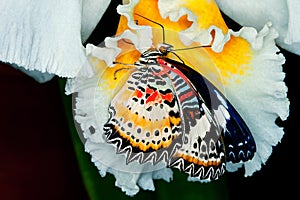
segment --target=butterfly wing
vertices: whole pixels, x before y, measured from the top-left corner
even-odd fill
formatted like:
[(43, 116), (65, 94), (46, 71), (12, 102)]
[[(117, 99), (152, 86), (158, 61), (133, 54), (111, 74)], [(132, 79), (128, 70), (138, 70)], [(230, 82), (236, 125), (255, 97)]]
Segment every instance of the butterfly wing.
[(163, 61), (173, 66), (180, 70), (194, 86), (198, 92), (198, 94), (205, 103), (205, 104), (212, 113), (219, 126), (224, 143), (225, 147), (226, 162), (234, 162), (232, 163), (244, 162), (253, 158), (254, 154), (256, 151), (256, 147), (254, 139), (249, 129), (244, 121), (236, 110), (223, 94), (208, 80), (200, 74), (191, 68), (183, 64), (173, 60), (167, 58)]
[(191, 176), (203, 180), (214, 180), (221, 176), (225, 171), (225, 153), (221, 134), (218, 125), (202, 99), (198, 95), (192, 83), (188, 80), (186, 76), (173, 66), (172, 66), (167, 63), (160, 63), (164, 68), (171, 80), (178, 99), (181, 110), (180, 109), (183, 121), (182, 125), (184, 129), (184, 141), (182, 146), (173, 156), (169, 162), (169, 167), (173, 167), (185, 172)]
[(111, 102), (109, 109), (110, 117), (108, 121), (104, 126), (104, 131), (107, 138), (107, 142), (115, 145), (118, 153), (127, 153), (126, 157), (127, 163), (137, 159), (141, 164), (150, 160), (156, 163), (162, 160), (168, 161), (182, 143), (182, 135), (181, 120), (177, 98), (169, 84), (168, 80), (154, 74), (151, 70), (152, 68), (149, 66), (144, 68), (139, 69), (132, 73), (125, 84), (116, 95)]

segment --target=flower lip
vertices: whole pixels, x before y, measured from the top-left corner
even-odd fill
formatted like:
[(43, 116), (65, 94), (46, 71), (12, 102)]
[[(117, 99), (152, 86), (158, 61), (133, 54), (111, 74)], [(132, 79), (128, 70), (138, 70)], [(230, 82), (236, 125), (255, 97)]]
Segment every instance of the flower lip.
[[(190, 30), (195, 31), (192, 35), (184, 34), (186, 41), (195, 41), (196, 46), (200, 44), (198, 39), (206, 39), (221, 51), (219, 52), (214, 49), (192, 49), (197, 55), (193, 54), (189, 51), (179, 51), (178, 54), (185, 64), (195, 68), (195, 71), (200, 72), (215, 83), (220, 83), (222, 88), (226, 88), (226, 93), (231, 102), (235, 105), (249, 126), (257, 143), (257, 152), (251, 161), (236, 164), (226, 163), (228, 171), (236, 171), (240, 166), (245, 166), (245, 177), (260, 169), (261, 165), (267, 160), (273, 150), (269, 150), (282, 138), (283, 131), (274, 125), (273, 118), (277, 116), (286, 116), (288, 102), (285, 95), (286, 89), (282, 80), (284, 75), (280, 67), (282, 63), (282, 55), (278, 54), (273, 42), (275, 34), (269, 26), (258, 33), (249, 28), (243, 28), (240, 32), (223, 31), (226, 29), (211, 24), (204, 29), (185, 24), (187, 19), (197, 23), (197, 11), (192, 14), (183, 15), (179, 20), (184, 21), (183, 26), (175, 26), (174, 30), (170, 24), (180, 24), (166, 19), (166, 24), (162, 23), (166, 29), (166, 41), (177, 41), (171, 43), (176, 48), (187, 47), (177, 33), (190, 27), (195, 28)], [(163, 171), (164, 167), (154, 172), (148, 171), (153, 165), (137, 165), (135, 169), (137, 173), (129, 173), (121, 167), (126, 163), (125, 155), (115, 154), (115, 149), (110, 145), (106, 144), (103, 127), (109, 119), (108, 110), (111, 101), (126, 82), (134, 70), (140, 70), (133, 66), (125, 66), (124, 64), (133, 65), (139, 58), (142, 53), (154, 44), (155, 48), (162, 43), (162, 33), (161, 28), (150, 25), (148, 20), (138, 20), (138, 26), (132, 13), (140, 13), (136, 7), (139, 1), (131, 1), (131, 5), (119, 6), (117, 11), (122, 11), (123, 15), (117, 35), (120, 40), (107, 39), (108, 44), (112, 41), (110, 50), (116, 53), (109, 57), (112, 62), (114, 58), (120, 63), (109, 67), (105, 63), (102, 58), (97, 58), (97, 52), (105, 52), (105, 48), (92, 47), (89, 56), (91, 63), (98, 71), (97, 76), (81, 85), (77, 89), (84, 88), (78, 95), (76, 119), (81, 123), (81, 127), (84, 131), (84, 135), (87, 140), (85, 146), (103, 176), (108, 172), (114, 174), (119, 184), (115, 184), (128, 192), (123, 186), (129, 183), (131, 189), (137, 187), (138, 181), (120, 184), (124, 180), (128, 180), (135, 176), (144, 176), (144, 168), (150, 174)], [(131, 42), (134, 38), (122, 40), (122, 33), (129, 28), (136, 39), (135, 43)], [(170, 59), (181, 60), (173, 54), (169, 53)], [(152, 3), (154, 6), (156, 1), (147, 1), (141, 0), (140, 3)], [(160, 23), (165, 20), (159, 17), (152, 19)], [(117, 54), (114, 47), (118, 47), (122, 51)], [(114, 165), (118, 165), (121, 171), (115, 170)], [(181, 4), (177, 0), (174, 5)], [(121, 180), (119, 173), (124, 175)], [(138, 90), (136, 96), (140, 96)], [(89, 129), (91, 125), (95, 129)], [(88, 106), (84, 105), (94, 105), (94, 107)], [(222, 112), (223, 108), (218, 110)], [(256, 83), (260, 83), (258, 87)]]

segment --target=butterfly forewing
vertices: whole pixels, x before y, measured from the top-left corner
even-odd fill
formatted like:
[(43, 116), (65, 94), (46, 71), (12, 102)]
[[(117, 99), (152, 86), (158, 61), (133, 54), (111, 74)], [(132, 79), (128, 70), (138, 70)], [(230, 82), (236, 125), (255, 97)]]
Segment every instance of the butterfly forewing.
[(197, 91), (193, 84), (188, 80), (186, 76), (179, 71), (175, 66), (165, 62), (158, 62), (162, 65), (172, 81), (174, 89), (178, 98), (182, 116), (184, 129), (184, 140), (183, 145), (173, 156), (169, 163), (169, 167), (174, 167), (189, 174), (191, 177), (195, 177), (201, 180), (215, 180), (225, 172), (225, 156), (222, 138), (219, 127), (201, 97), (199, 96)]
[(203, 100), (215, 119), (219, 127), (223, 140), (225, 148), (226, 162), (234, 162), (232, 163), (244, 162), (253, 158), (254, 154), (256, 151), (256, 147), (254, 139), (249, 129), (243, 119), (232, 105), (222, 93), (208, 80), (199, 73), (187, 66), (182, 63), (166, 58), (165, 57), (164, 61), (177, 68), (186, 76), (189, 81), (193, 83), (199, 95)]
[(151, 160), (156, 163), (162, 160), (168, 161), (176, 150), (182, 143), (182, 135), (181, 120), (177, 97), (174, 92), (167, 77), (155, 75), (160, 71), (154, 72), (150, 65), (145, 68), (139, 69), (132, 73), (126, 83), (112, 100), (109, 108), (110, 118), (103, 128), (106, 134), (108, 143), (113, 143), (117, 148), (117, 153), (126, 153), (127, 163), (137, 159), (141, 163)]
[(222, 136), (224, 141), (226, 152), (226, 161), (235, 163), (248, 161), (253, 158), (254, 154), (256, 151), (256, 147), (254, 139), (249, 129), (243, 120), (235, 109), (230, 103), (222, 94), (215, 90), (216, 97), (215, 97), (219, 104), (219, 106), (213, 108), (215, 114), (214, 115), (219, 124), (219, 125), (222, 130)]

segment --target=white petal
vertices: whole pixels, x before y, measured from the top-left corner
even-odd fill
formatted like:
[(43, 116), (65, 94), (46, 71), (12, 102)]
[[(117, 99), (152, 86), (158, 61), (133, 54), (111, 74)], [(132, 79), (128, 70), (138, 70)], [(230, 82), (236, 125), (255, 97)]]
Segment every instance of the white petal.
[[(189, 28), (185, 30), (180, 32), (180, 36), (182, 41), (185, 45), (189, 45), (193, 42), (191, 41), (196, 41), (203, 45), (207, 45), (211, 43), (212, 39), (211, 35), (210, 34), (210, 30), (204, 30), (199, 28), (197, 21), (197, 16), (196, 16), (189, 10), (184, 7), (181, 6), (180, 1), (181, 0), (172, 1), (172, 3), (169, 2), (171, 1), (165, 0), (160, 0), (158, 3), (159, 10), (162, 17), (165, 18), (169, 17), (170, 20), (175, 22), (179, 20), (179, 18), (183, 16), (184, 15), (188, 15), (188, 20), (193, 22), (193, 24)], [(213, 49), (217, 51), (221, 51), (220, 50), (216, 50), (215, 46), (214, 44)]]
[(82, 42), (84, 43), (88, 38), (98, 23), (109, 5), (110, 4), (111, 0), (82, 0), (82, 13), (81, 30), (81, 34)]
[(15, 64), (29, 70), (37, 70), (64, 77), (75, 77), (86, 60), (84, 49), (81, 40), (81, 18), (82, 8), (81, 1), (67, 0), (63, 1), (57, 0), (48, 1), (44, 0), (37, 1), (27, 0), (0, 1), (0, 16), (1, 20), (0, 27), (0, 60), (6, 62)]
[(254, 27), (259, 31), (266, 23), (271, 22), (274, 28), (279, 32), (279, 36), (276, 40), (277, 44), (285, 49), (294, 53), (300, 55), (300, 26), (299, 21), (300, 15), (299, 11), (300, 7), (300, 1), (296, 0), (266, 0), (262, 1), (258, 0), (251, 1), (243, 0), (216, 0), (220, 8), (224, 13), (237, 22), (243, 26), (249, 26)]
[(139, 0), (131, 0), (129, 4), (123, 5), (121, 5), (117, 7), (117, 11), (120, 15), (124, 15), (127, 18), (128, 22), (128, 27), (131, 29), (136, 31), (136, 35), (137, 41), (139, 43), (135, 43), (136, 49), (142, 52), (146, 51), (152, 44), (152, 31), (151, 27), (144, 26), (140, 26), (136, 25), (135, 21), (130, 13), (133, 13), (134, 6), (137, 4), (138, 4)]
[(11, 66), (21, 71), (27, 75), (31, 77), (35, 80), (40, 83), (44, 83), (51, 80), (54, 76), (54, 74), (50, 74), (46, 72), (44, 73), (41, 72), (37, 70), (26, 70), (22, 67), (20, 67), (14, 64), (11, 64)]
[(138, 184), (142, 189), (147, 190), (154, 191), (155, 189), (153, 180), (152, 173), (143, 173), (143, 174), (138, 180)]
[(166, 182), (170, 182), (172, 179), (173, 175), (173, 171), (169, 168), (162, 168), (162, 169), (152, 172), (147, 173), (143, 173), (140, 177), (138, 181), (138, 185), (143, 189), (145, 190), (149, 190), (154, 191), (155, 189), (153, 181), (155, 179), (162, 179), (166, 181)]
[[(198, 21), (199, 16), (196, 15), (186, 8), (182, 6), (180, 0), (172, 1), (172, 5), (170, 7), (170, 2), (167, 0), (160, 0), (158, 3), (160, 13), (163, 18), (169, 17), (170, 20), (176, 22), (181, 16), (187, 15), (189, 21), (194, 23), (188, 28), (184, 30), (179, 32), (179, 35), (182, 42), (187, 46), (193, 42), (197, 42), (203, 45), (207, 45), (212, 44), (212, 49), (216, 52), (221, 52), (223, 49), (225, 43), (230, 39), (230, 35), (235, 33), (231, 32), (227, 34), (225, 36), (220, 28), (213, 25), (207, 29), (199, 28)], [(216, 33), (213, 39), (211, 33), (213, 31)], [(212, 40), (214, 42), (211, 44)]]
[(127, 165), (125, 163), (125, 155), (117, 155), (113, 146), (106, 143), (94, 143), (90, 140), (86, 140), (85, 147), (86, 151), (92, 155), (92, 160), (95, 164), (95, 165), (99, 170), (100, 175), (105, 176), (107, 172), (108, 172), (114, 175), (116, 179), (116, 186), (120, 187), (126, 194), (131, 196), (136, 194), (139, 190), (139, 186), (145, 190), (149, 190), (153, 191), (154, 189), (153, 179), (163, 179), (167, 181), (172, 178), (172, 171), (163, 167), (165, 166), (154, 166), (151, 164), (145, 164), (131, 163)]
[[(86, 47), (86, 54), (89, 56), (97, 57), (99, 59), (104, 60), (107, 66), (113, 67), (113, 61), (115, 61), (115, 58), (120, 54), (121, 50), (121, 49), (117, 47), (117, 43), (120, 38), (125, 38), (129, 39), (129, 37), (131, 41), (134, 45), (138, 46), (140, 45), (139, 43), (140, 39), (135, 34), (130, 31), (126, 30), (119, 37), (115, 37), (113, 38), (107, 37), (104, 42), (106, 48), (100, 48), (95, 46), (91, 44), (87, 44)], [(142, 49), (144, 49), (145, 44), (142, 41)], [(146, 45), (148, 47), (151, 45)]]
[[(289, 114), (289, 101), (287, 97), (287, 88), (284, 82), (285, 74), (282, 70), (282, 65), (285, 61), (285, 59), (276, 46), (274, 40), (278, 35), (274, 29), (266, 27), (256, 34), (248, 28), (244, 28), (240, 31), (240, 35), (249, 41), (253, 41), (256, 46), (253, 50), (254, 55), (250, 66), (250, 70), (244, 75), (231, 76), (227, 81), (231, 81), (229, 85), (225, 86), (226, 94), (231, 103), (235, 106), (249, 127), (254, 137), (257, 147), (257, 151), (253, 159), (245, 163), (245, 176), (250, 176), (256, 171), (261, 169), (261, 165), (265, 164), (272, 152), (272, 147), (277, 145), (280, 141), (284, 134), (283, 128), (278, 127), (275, 123), (276, 119), (286, 120)], [(234, 166), (229, 166), (227, 169), (234, 170)], [(236, 80), (240, 80), (239, 84), (236, 84)], [(262, 45), (257, 44), (262, 43)]]

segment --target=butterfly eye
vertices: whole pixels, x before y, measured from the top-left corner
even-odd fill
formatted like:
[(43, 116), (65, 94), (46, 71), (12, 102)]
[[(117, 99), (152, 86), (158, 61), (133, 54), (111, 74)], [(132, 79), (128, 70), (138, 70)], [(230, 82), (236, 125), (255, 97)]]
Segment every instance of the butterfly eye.
[(165, 46), (161, 46), (160, 45), (159, 50), (163, 55), (166, 55), (171, 51), (170, 48), (169, 48)]
[(160, 52), (165, 55), (166, 53), (167, 55), (167, 49), (165, 47), (161, 46), (159, 49)]

